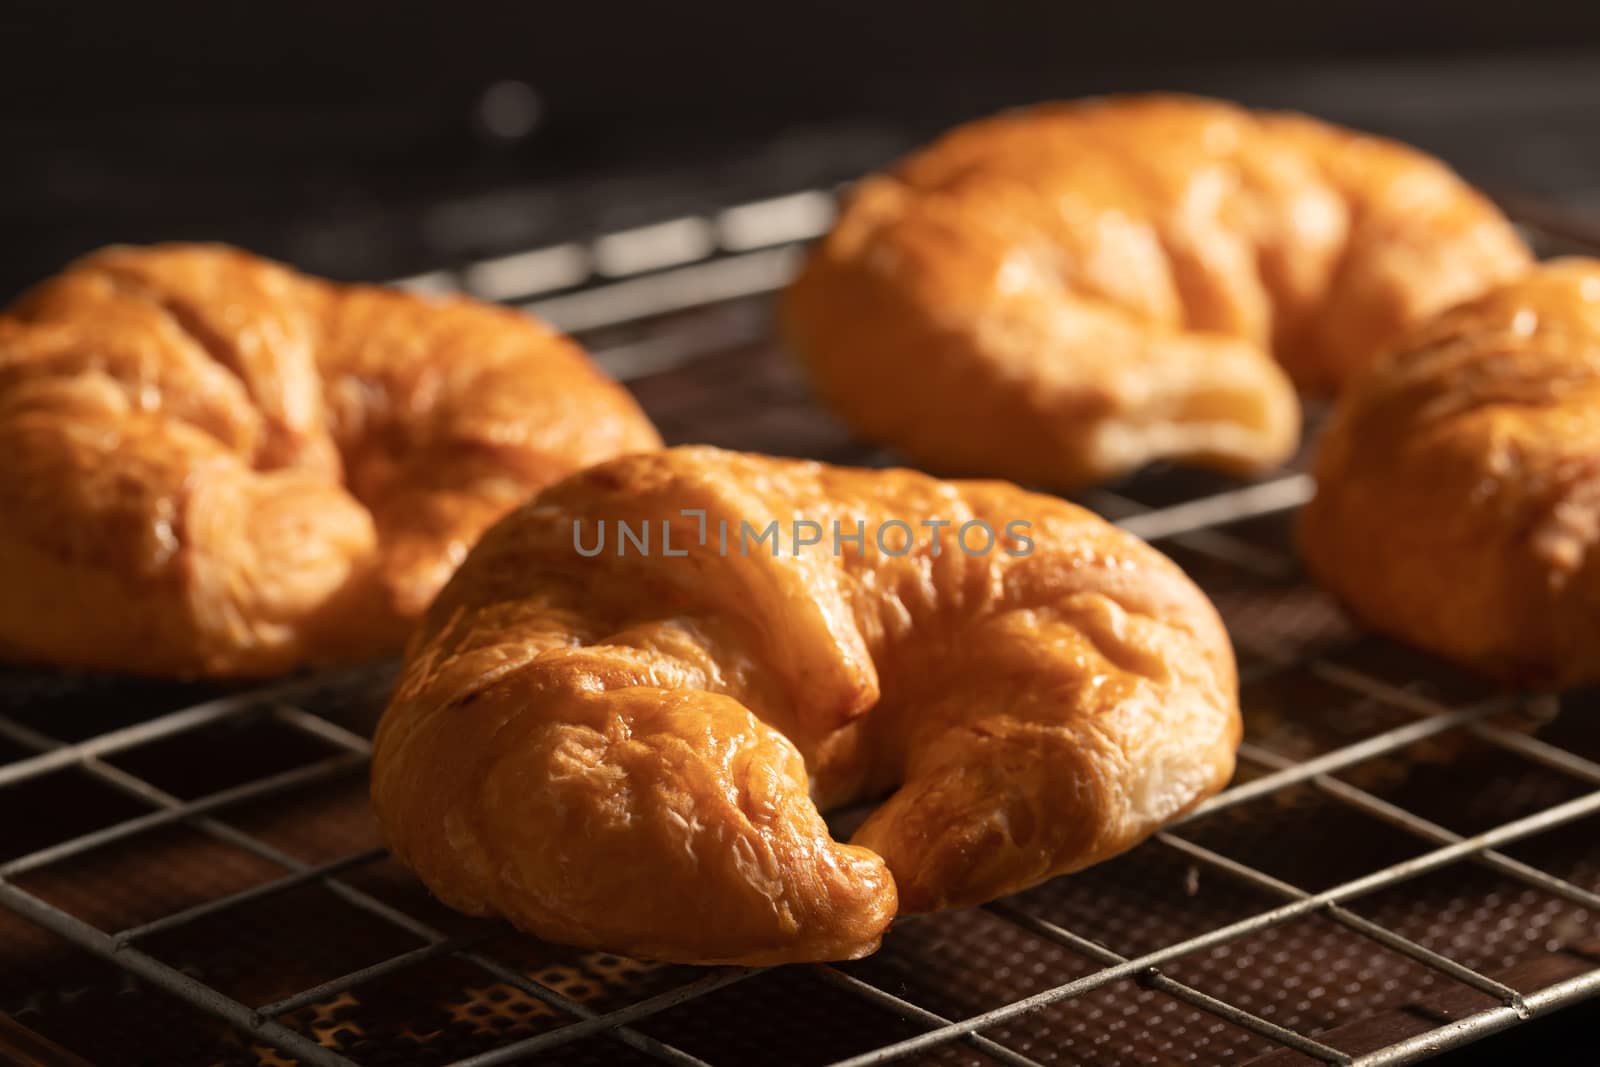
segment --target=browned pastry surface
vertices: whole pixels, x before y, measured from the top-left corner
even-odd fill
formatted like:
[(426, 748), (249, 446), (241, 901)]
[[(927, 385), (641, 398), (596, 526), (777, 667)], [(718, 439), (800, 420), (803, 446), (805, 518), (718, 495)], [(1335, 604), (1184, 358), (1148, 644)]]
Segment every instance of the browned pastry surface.
[[(1129, 847), (1228, 781), (1240, 730), (1233, 654), (1214, 608), (1176, 566), (1151, 548), (1074, 505), (996, 482), (942, 482), (911, 471), (863, 471), (697, 447), (607, 461), (553, 486), (489, 530), (427, 613), (375, 742), (372, 797), (388, 843), (443, 901), (471, 913), (502, 916), (545, 939), (674, 961), (767, 963), (852, 957), (872, 952), (894, 914), (973, 904), (1094, 863)], [(833, 841), (818, 811), (886, 797), (846, 845)], [(650, 555), (616, 539), (617, 521), (650, 531)], [(794, 549), (791, 522), (817, 522), (823, 542)], [(779, 523), (780, 550), (742, 538)], [(959, 527), (977, 520), (997, 532), (990, 552), (978, 526), (960, 543)], [(835, 521), (845, 534), (865, 530), (864, 548), (831, 541)], [(599, 555), (580, 555), (574, 537), (592, 552), (603, 522), (609, 537)], [(929, 520), (947, 519), (936, 552)]]
[(1301, 388), (1334, 390), (1400, 328), (1523, 270), (1529, 255), (1500, 212), (1441, 163), (1408, 147), (1290, 114), (1255, 113), (1204, 99), (1154, 95), (1039, 106), (960, 127), (853, 190), (840, 219), (786, 295), (784, 329), (823, 397), (860, 433), (942, 471), (1005, 477), (1060, 488), (1102, 479), (1159, 458), (1180, 458), (1238, 471), (1282, 461), (1297, 443), (1298, 407), (1278, 359)]
[(1301, 543), (1312, 573), (1372, 626), (1506, 680), (1570, 685), (1600, 680), (1600, 445), (1600, 261), (1558, 260), (1414, 329), (1345, 394), (1337, 406), (1316, 460), (1317, 495), (1301, 517)]
[(428, 299), (375, 287), (328, 284), (221, 245), (103, 249), (29, 292), (0, 318), (0, 646), (10, 656), (74, 666), (160, 674), (262, 675), (300, 664), (397, 651), (407, 623), (422, 610), (482, 529), (536, 489), (590, 462), (660, 443), (627, 392), (603, 377), (574, 344), (526, 316), (462, 299)]

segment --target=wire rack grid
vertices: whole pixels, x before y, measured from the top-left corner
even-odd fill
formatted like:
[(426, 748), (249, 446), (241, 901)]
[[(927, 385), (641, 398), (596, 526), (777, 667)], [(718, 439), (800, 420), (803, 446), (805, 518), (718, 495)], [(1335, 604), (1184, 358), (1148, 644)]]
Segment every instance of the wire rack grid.
[[(1160, 1052), (1144, 1062), (1318, 1063), (1373, 1067), (1413, 1062), (1600, 993), (1600, 871), (1583, 843), (1552, 853), (1529, 847), (1567, 828), (1591, 839), (1600, 808), (1600, 739), (1573, 726), (1578, 698), (1493, 691), (1352, 629), (1299, 575), (1285, 530), (1311, 481), (1296, 465), (1250, 483), (1163, 469), (1085, 495), (1082, 501), (1176, 556), (1217, 600), (1240, 651), (1248, 728), (1236, 783), (1101, 876), (1064, 879), (1103, 899), (1128, 893), (1147, 868), (1180, 872), (1152, 937), (1125, 915), (1075, 907), (1045, 887), (960, 916), (928, 916), (898, 924), (878, 957), (852, 964), (783, 968), (667, 969), (609, 1002), (575, 994), (506, 951), (502, 926), (425, 917), (357, 877), (387, 857), (373, 841), (312, 859), (240, 821), (234, 813), (363, 776), (371, 709), (381, 706), (393, 667), (354, 669), (168, 703), (151, 716), (128, 702), (126, 683), (16, 671), (0, 679), (0, 797), (70, 773), (75, 788), (122, 798), (121, 817), (15, 849), (0, 865), (0, 904), (64, 942), (223, 1023), (240, 1062), (334, 1065), (426, 1059), (478, 1067), (587, 1050), (597, 1063), (628, 1057), (679, 1064), (750, 1062), (749, 1045), (718, 1047), (678, 1021), (699, 1012), (717, 1030), (738, 1028), (727, 997), (780, 975), (806, 974), (811, 997), (849, 1019), (849, 1041), (768, 1049), (768, 1057), (858, 1067), (913, 1059), (979, 1063), (1120, 1062), (1116, 1008), (1160, 1004), (1138, 1030)], [(610, 372), (634, 386), (670, 441), (716, 438), (713, 443), (875, 465), (891, 458), (862, 448), (810, 403), (792, 370), (768, 348), (768, 297), (792, 272), (800, 244), (830, 224), (834, 191), (814, 190), (402, 280), (414, 290), (460, 291), (525, 307), (584, 338)], [(313, 888), (395, 933), (394, 949), (261, 1003), (230, 992), (203, 967), (163, 957), (165, 940)], [(269, 874), (121, 926), (29, 880), (178, 828), (251, 857)], [(539, 1020), (456, 1041), (410, 1031), (400, 1054), (308, 1022), (443, 960)], [(314, 757), (265, 773), (173, 790), (140, 771), (139, 753), (246, 721), (300, 736)], [(1555, 914), (1566, 924), (1499, 968), (1463, 950), (1462, 924), (1404, 922), (1406, 893), (1461, 904), (1416, 887), (1461, 882), (1466, 867), (1494, 888), (1468, 901), (1517, 935)], [(1464, 745), (1481, 766), (1510, 761), (1543, 784), (1508, 810), (1465, 818), (1428, 800), (1430, 785), (1460, 772)], [(1308, 990), (1298, 1015), (1252, 977), (1273, 970), (1285, 990), (1307, 974), (1287, 959), (1303, 944), (1312, 969), (1338, 970), (1335, 937), (1350, 959), (1394, 961), (1346, 1001)], [(1359, 839), (1391, 833), (1404, 842), (1355, 871), (1275, 859), (1342, 851), (1304, 817), (1311, 803), (1322, 820), (1355, 820)], [(1600, 247), (1538, 205), (1510, 205), (1548, 248)], [(985, 942), (1009, 945), (1030, 974), (983, 978)], [(1266, 714), (1251, 713), (1285, 677), (1314, 692)], [(115, 707), (104, 730), (49, 709), (87, 704)], [(1230, 1037), (1186, 1047), (1176, 1020)], [(1229, 885), (1226, 907), (1202, 904), (1201, 882)], [(1256, 966), (1241, 945), (1276, 944), (1270, 967)], [(1092, 1000), (1087, 1022), (1061, 1023), (1059, 1012)], [(1508, 920), (1493, 904), (1514, 896), (1528, 906)], [(976, 1000), (948, 995), (952, 985), (985, 987)], [(1315, 923), (1310, 942), (1289, 933)]]

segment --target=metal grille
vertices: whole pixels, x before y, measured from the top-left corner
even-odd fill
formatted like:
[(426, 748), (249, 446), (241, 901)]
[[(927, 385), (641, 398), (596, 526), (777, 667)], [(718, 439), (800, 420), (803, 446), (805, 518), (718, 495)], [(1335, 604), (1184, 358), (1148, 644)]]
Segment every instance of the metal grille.
[[(1293, 513), (1311, 489), (1300, 462), (1254, 482), (1160, 467), (1080, 499), (1173, 555), (1218, 603), (1240, 652), (1247, 735), (1234, 785), (1136, 851), (981, 909), (901, 920), (877, 955), (855, 963), (766, 969), (669, 967), (556, 947), (442, 909), (379, 846), (365, 805), (364, 766), (393, 667), (362, 668), (238, 690), (12, 670), (0, 679), (0, 904), (0, 1008), (45, 1037), (98, 1059), (257, 1064), (504, 1063), (535, 1057), (566, 1063), (1003, 1063), (1216, 1063), (1392, 1065), (1411, 1062), (1600, 993), (1600, 715), (1580, 697), (1497, 692), (1424, 656), (1357, 631), (1300, 573), (1290, 542)], [(792, 271), (799, 244), (830, 224), (833, 194), (813, 191), (406, 279), (402, 284), (519, 304), (578, 334), (611, 372), (629, 383), (668, 439), (873, 465), (893, 457), (864, 449), (809, 399), (799, 375), (770, 344), (770, 295)], [(1538, 205), (1511, 205), (1546, 252), (1600, 247)]]

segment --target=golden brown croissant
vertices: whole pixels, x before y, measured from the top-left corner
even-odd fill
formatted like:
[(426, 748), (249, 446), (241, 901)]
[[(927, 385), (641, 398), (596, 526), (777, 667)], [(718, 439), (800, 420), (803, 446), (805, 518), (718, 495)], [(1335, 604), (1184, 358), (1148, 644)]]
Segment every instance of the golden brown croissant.
[(1118, 474), (1159, 458), (1180, 458), (1240, 471), (1282, 461), (1296, 445), (1299, 413), (1293, 391), (1271, 354), (1308, 390), (1333, 390), (1397, 329), (1523, 270), (1529, 254), (1499, 211), (1439, 162), (1404, 146), (1291, 115), (1253, 112), (1203, 99), (1155, 95), (1042, 106), (968, 124), (855, 188), (833, 232), (819, 245), (785, 299), (785, 331), (821, 394), (860, 433), (938, 469), (1066, 488)]
[[(1097, 862), (1134, 844), (1229, 780), (1240, 728), (1232, 650), (1213, 607), (1179, 569), (1153, 549), (1073, 505), (998, 482), (941, 482), (911, 471), (863, 471), (700, 448), (683, 448), (603, 462), (552, 487), (490, 529), (427, 613), (376, 739), (371, 793), (388, 843), (443, 901), (473, 914), (498, 915), (551, 940), (676, 961), (766, 963), (861, 956), (873, 950), (894, 913), (970, 905)], [(846, 845), (834, 842), (818, 811), (889, 794)]]
[(523, 315), (461, 299), (431, 300), (374, 287), (330, 285), (220, 245), (101, 250), (27, 294), (0, 319), (0, 645), (11, 655), (75, 666), (162, 674), (243, 675), (398, 649), (406, 623), (422, 610), (482, 529), (537, 488), (593, 461), (660, 442), (625, 390), (603, 378), (575, 345)]
[(1416, 328), (1347, 392), (1336, 408), (1316, 458), (1317, 495), (1301, 516), (1301, 544), (1311, 571), (1372, 626), (1506, 680), (1571, 685), (1600, 680), (1600, 397), (1600, 261), (1561, 259)]

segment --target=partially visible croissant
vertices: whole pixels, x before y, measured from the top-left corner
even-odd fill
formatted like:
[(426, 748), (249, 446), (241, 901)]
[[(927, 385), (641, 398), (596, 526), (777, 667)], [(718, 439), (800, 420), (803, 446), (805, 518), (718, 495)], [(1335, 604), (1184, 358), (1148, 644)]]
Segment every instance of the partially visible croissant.
[[(1069, 503), (995, 482), (944, 483), (910, 471), (860, 471), (695, 447), (607, 461), (551, 487), (488, 531), (428, 612), (376, 739), (371, 793), (386, 840), (444, 902), (474, 914), (499, 915), (549, 940), (675, 961), (770, 963), (860, 956), (873, 950), (894, 913), (969, 905), (1081, 868), (1128, 848), (1229, 780), (1240, 729), (1233, 655), (1215, 610), (1174, 564), (1141, 542)], [(818, 811), (889, 794), (847, 844), (834, 843)]]
[(1600, 260), (1557, 260), (1412, 330), (1339, 401), (1316, 456), (1317, 494), (1301, 515), (1300, 540), (1311, 572), (1372, 626), (1507, 681), (1568, 686), (1600, 681), (1600, 269)]
[(1203, 99), (1153, 95), (1034, 107), (963, 126), (854, 188), (835, 230), (819, 245), (784, 300), (784, 330), (822, 395), (859, 433), (939, 470), (1069, 488), (1169, 457), (1243, 471), (1282, 461), (1298, 443), (1298, 405), (1274, 354), (1303, 389), (1334, 391), (1398, 330), (1524, 269), (1529, 255), (1501, 213), (1438, 161), (1404, 146), (1291, 115), (1253, 112)]
[(0, 319), (0, 649), (10, 656), (83, 667), (178, 675), (262, 675), (297, 665), (391, 652), (482, 529), (537, 488), (595, 460), (660, 444), (658, 437), (626, 392), (600, 375), (575, 345), (526, 316), (462, 299), (431, 300), (374, 287), (332, 285), (223, 246), (169, 246), (101, 250), (28, 293)]

